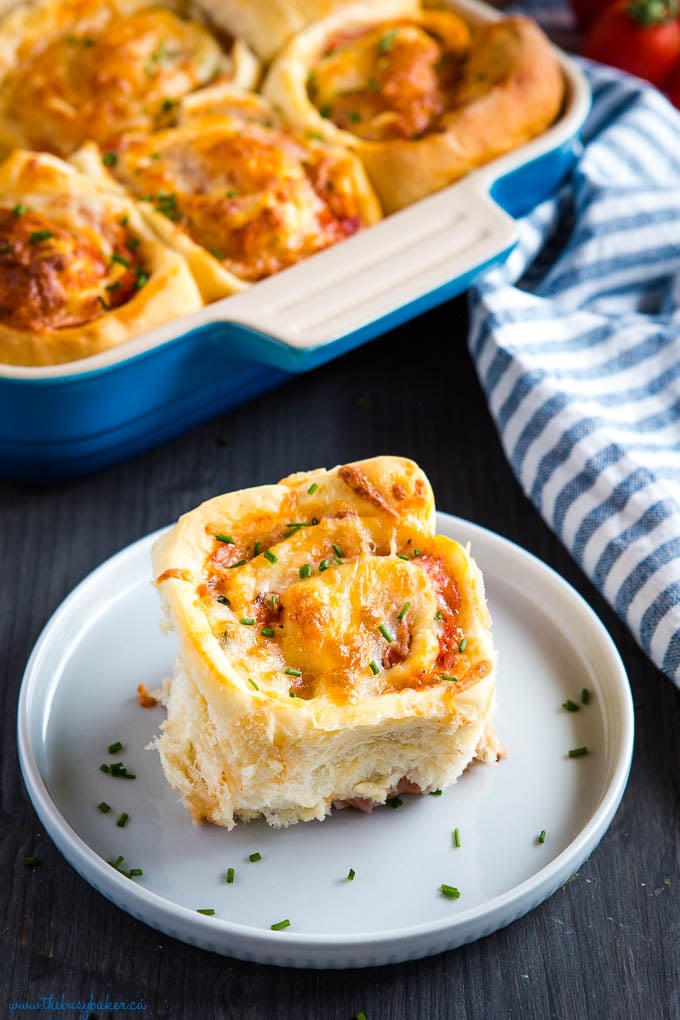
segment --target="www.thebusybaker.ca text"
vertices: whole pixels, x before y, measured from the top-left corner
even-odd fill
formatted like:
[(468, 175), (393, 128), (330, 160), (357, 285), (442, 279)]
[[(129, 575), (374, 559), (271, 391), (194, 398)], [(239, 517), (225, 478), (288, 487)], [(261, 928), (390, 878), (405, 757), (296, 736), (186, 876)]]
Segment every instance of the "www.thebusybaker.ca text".
[(74, 1011), (81, 1013), (85, 1017), (88, 1013), (97, 1011), (124, 1012), (146, 1011), (148, 1007), (143, 1001), (130, 1000), (126, 1001), (112, 1000), (107, 995), (104, 1000), (92, 997), (88, 1000), (69, 1001), (63, 994), (59, 997), (53, 994), (49, 994), (32, 1001), (21, 1002), (17, 1001), (8, 1003), (9, 1010), (22, 1012), (57, 1011), (63, 1012)]

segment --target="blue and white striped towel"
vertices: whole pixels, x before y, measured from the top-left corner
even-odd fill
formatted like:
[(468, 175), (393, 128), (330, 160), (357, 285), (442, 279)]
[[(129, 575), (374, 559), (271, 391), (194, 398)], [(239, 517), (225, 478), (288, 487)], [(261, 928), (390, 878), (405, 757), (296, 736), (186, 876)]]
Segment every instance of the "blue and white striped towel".
[(470, 349), (508, 458), (527, 495), (655, 663), (680, 686), (680, 116), (657, 91), (613, 70), (586, 65), (593, 92), (593, 105), (583, 133), (584, 150), (574, 172), (557, 194), (520, 222), (520, 242), (505, 264), (486, 273), (471, 295)]

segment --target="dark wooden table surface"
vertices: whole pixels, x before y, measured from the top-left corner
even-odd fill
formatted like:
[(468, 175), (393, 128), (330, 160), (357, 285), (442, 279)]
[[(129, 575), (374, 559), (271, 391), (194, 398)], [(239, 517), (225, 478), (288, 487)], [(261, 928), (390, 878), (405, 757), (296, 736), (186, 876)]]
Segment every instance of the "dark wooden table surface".
[[(84, 479), (39, 489), (0, 481), (0, 654), (2, 719), (0, 837), (0, 1015), (21, 1016), (10, 1004), (40, 1001), (41, 997), (143, 1000), (148, 1018), (202, 1018), (350, 1020), (360, 1010), (371, 1020), (398, 1018), (500, 1020), (504, 1018), (658, 1020), (680, 1019), (680, 694), (649, 662), (535, 512), (509, 470), (466, 349), (466, 304), (463, 297), (140, 458)], [(433, 958), (388, 967), (346, 971), (301, 971), (244, 963), (190, 947), (154, 931), (113, 906), (70, 868), (41, 827), (20, 779), (15, 732), (17, 695), (26, 659), (44, 624), (73, 586), (105, 558), (217, 492), (274, 481), (292, 471), (334, 464), (381, 453), (402, 454), (416, 459), (430, 476), (440, 508), (483, 524), (531, 550), (565, 576), (600, 614), (619, 648), (627, 668), (636, 705), (635, 757), (624, 800), (607, 834), (577, 875), (540, 907), (508, 927), (473, 944)], [(31, 870), (21, 864), (26, 855), (39, 855), (43, 866)], [(99, 1018), (125, 1014), (102, 1011)], [(217, 443), (226, 434), (232, 446)]]

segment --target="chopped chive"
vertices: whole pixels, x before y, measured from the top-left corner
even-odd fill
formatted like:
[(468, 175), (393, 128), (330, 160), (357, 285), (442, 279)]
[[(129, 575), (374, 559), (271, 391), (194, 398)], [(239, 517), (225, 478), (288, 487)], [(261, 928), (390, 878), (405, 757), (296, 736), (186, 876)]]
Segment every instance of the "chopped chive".
[(119, 264), (126, 268), (130, 268), (131, 263), (123, 256), (115, 252), (111, 255), (111, 262)]
[(318, 523), (315, 518), (313, 521), (305, 522), (287, 522), (286, 527), (298, 529), (298, 528), (309, 527), (313, 526), (313, 523)]
[(362, 118), (360, 113), (356, 111), (351, 111), (349, 114), (349, 121), (352, 123), (357, 123), (361, 122)]
[(32, 856), (22, 858), (22, 864), (27, 867), (33, 867), (40, 866), (42, 862), (40, 858)]
[(457, 888), (446, 884), (441, 884), (440, 889), (441, 893), (448, 898), (457, 899), (460, 897), (460, 893)]
[(259, 688), (256, 682), (251, 678), (249, 678), (248, 681), (251, 686), (256, 690), (259, 691)]
[(332, 109), (333, 109), (331, 104), (325, 104), (319, 108), (319, 113), (321, 117), (326, 118), (331, 117), (332, 113)]
[(216, 533), (215, 537), (217, 541), (227, 544), (235, 544), (235, 540), (230, 536), (224, 533)]
[(295, 692), (296, 691), (290, 690), (289, 693), (289, 697), (294, 698), (298, 697), (297, 696)]
[(55, 236), (52, 231), (44, 229), (31, 232), (29, 236), (29, 243), (33, 244), (48, 240)]
[(120, 288), (122, 284), (120, 280), (117, 280), (108, 285), (106, 285), (105, 290), (111, 292), (112, 292)]
[(255, 622), (254, 618), (243, 617), (239, 619), (240, 623), (245, 626), (254, 626)]
[(411, 601), (406, 601), (400, 612), (397, 617), (398, 621), (402, 621), (407, 612), (411, 605)]
[(259, 540), (254, 542), (253, 551), (254, 556), (258, 556), (260, 554), (261, 550), (261, 543)]
[(381, 624), (378, 629), (387, 642), (390, 643), (394, 641), (394, 635), (390, 633), (385, 624)]
[(587, 688), (583, 688), (581, 692), (581, 696), (580, 697), (581, 703), (585, 705), (589, 703), (590, 699), (590, 692)]
[(118, 871), (124, 859), (122, 855), (114, 860), (107, 862)]
[(580, 706), (578, 705), (570, 699), (568, 699), (562, 704), (562, 708), (567, 711), (571, 712), (575, 712), (580, 710)]
[(544, 844), (546, 839), (546, 830), (541, 830), (537, 838), (538, 843), (540, 844)]
[(261, 635), (267, 637), (271, 638), (275, 636), (275, 629), (268, 627), (263, 627), (260, 632)]
[(131, 779), (132, 780), (136, 779), (136, 774), (130, 773), (126, 771), (122, 773), (121, 774), (121, 778)]
[(375, 660), (371, 660), (369, 664), (369, 666), (373, 674), (376, 675), (380, 672), (380, 668), (378, 665)]
[(297, 669), (291, 668), (286, 668), (283, 672), (287, 675), (298, 677), (302, 677), (302, 671)]
[(418, 549), (414, 549), (413, 552), (413, 558), (417, 558), (422, 556), (422, 551)]
[(467, 642), (467, 637), (463, 637), (459, 644), (458, 649), (459, 652), (464, 652), (467, 646), (468, 640)]
[(438, 610), (435, 614), (434, 619), (438, 622), (442, 622), (444, 619), (444, 615), (441, 610)]
[(333, 544), (332, 547), (336, 555), (336, 556), (341, 558), (343, 557), (343, 553), (339, 546), (337, 544)]
[(400, 558), (404, 560), (409, 561), (410, 561), (411, 557), (409, 555), (405, 554), (397, 554), (399, 559)]
[(447, 682), (456, 683), (458, 682), (458, 678), (456, 676), (443, 674), (441, 678), (442, 680)]
[(0, 255), (4, 254), (8, 254), (9, 252), (13, 251), (13, 245), (11, 244), (7, 244), (0, 247)]
[(210, 916), (215, 916), (215, 908), (199, 908), (196, 912), (203, 915)]
[(105, 802), (100, 802), (98, 805), (98, 810), (105, 814), (111, 810), (111, 806)]
[(455, 828), (453, 834), (454, 845), (457, 849), (461, 847), (461, 843), (460, 832), (459, 828)]
[(433, 796), (441, 796), (443, 792), (441, 789), (436, 789), (432, 791), (430, 791), (430, 795)]
[(110, 151), (103, 154), (102, 159), (102, 163), (107, 167), (112, 167), (116, 165), (118, 161), (118, 155), (114, 152)]
[(233, 884), (235, 876), (235, 869), (232, 867), (228, 867), (226, 874), (226, 884)]
[(584, 746), (568, 750), (568, 758), (574, 758), (583, 756), (587, 754), (588, 750), (587, 746)]
[(19, 217), (23, 216), (26, 211), (27, 211), (27, 207), (20, 203), (13, 207), (12, 211), (15, 216)]
[(246, 564), (246, 559), (242, 559), (237, 562), (233, 564), (230, 565), (230, 569), (233, 569), (242, 566)]
[(347, 875), (346, 880), (349, 881), (353, 881), (355, 877), (355, 870), (352, 868), (350, 868)]
[(230, 606), (230, 599), (224, 595), (218, 595), (217, 598), (217, 602), (224, 605)]
[(378, 82), (375, 78), (369, 78), (367, 83), (367, 87), (369, 92), (376, 92), (380, 91), (380, 86)]
[(129, 818), (129, 814), (123, 811), (119, 817), (116, 823), (117, 827), (124, 828)]
[(143, 875), (143, 869), (139, 868), (133, 868), (128, 871), (128, 877), (132, 878), (133, 877), (138, 877)]
[(121, 741), (117, 741), (108, 746), (108, 751), (110, 754), (114, 754), (124, 749), (124, 746)]
[(271, 930), (281, 930), (290, 926), (291, 922), (287, 919), (280, 921), (275, 923), (270, 926)]
[(338, 565), (343, 565), (343, 560), (339, 557), (337, 556), (333, 556), (333, 561)]
[(311, 495), (315, 493), (316, 492), (318, 488), (318, 484), (314, 482), (310, 485), (310, 486), (307, 491), (307, 493)]
[(273, 564), (277, 562), (279, 558), (269, 549), (264, 552), (263, 556), (269, 563)]
[(387, 803), (391, 808), (396, 809), (403, 805), (403, 801), (399, 796), (393, 797), (387, 800)]
[(100, 771), (104, 772), (105, 773), (110, 773), (110, 767), (106, 764), (102, 763), (100, 766)]
[(396, 30), (390, 30), (380, 37), (378, 42), (378, 46), (380, 53), (384, 54), (390, 51), (393, 46), (396, 34)]
[(303, 564), (299, 570), (299, 574), (300, 578), (306, 578), (310, 576), (312, 572), (312, 568), (310, 564)]
[(323, 572), (328, 569), (330, 565), (330, 561), (327, 559), (323, 559), (319, 564), (319, 568), (318, 568), (320, 572)]
[(271, 596), (270, 603), (272, 607), (275, 607), (278, 599), (278, 596), (275, 594)]
[(261, 855), (259, 852), (255, 852), (249, 855), (249, 861), (252, 862), (256, 862), (260, 860), (261, 860)]

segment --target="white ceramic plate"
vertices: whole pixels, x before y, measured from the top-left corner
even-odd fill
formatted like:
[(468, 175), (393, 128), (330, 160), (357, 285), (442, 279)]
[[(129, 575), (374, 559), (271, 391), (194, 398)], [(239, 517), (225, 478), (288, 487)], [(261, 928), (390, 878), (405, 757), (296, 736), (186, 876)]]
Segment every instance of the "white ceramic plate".
[[(89, 883), (128, 913), (180, 940), (241, 959), (284, 966), (334, 968), (388, 964), (441, 952), (491, 933), (537, 906), (571, 876), (602, 838), (623, 795), (632, 755), (633, 710), (626, 674), (615, 647), (597, 617), (574, 589), (536, 558), (499, 536), (459, 519), (439, 513), (438, 529), (470, 546), (485, 575), (499, 656), (497, 732), (510, 752), (498, 765), (474, 765), (443, 796), (405, 797), (402, 808), (381, 807), (368, 816), (346, 809), (325, 820), (276, 831), (256, 821), (229, 833), (216, 827), (195, 828), (163, 777), (157, 753), (145, 749), (162, 720), (162, 709), (140, 709), (135, 695), (138, 682), (154, 688), (173, 667), (175, 638), (161, 633), (159, 602), (152, 586), (149, 553), (154, 535), (144, 538), (107, 561), (78, 586), (49, 621), (27, 665), (19, 702), (19, 748), (24, 779), (37, 813), (61, 852)], [(99, 764), (120, 759), (138, 778), (128, 782), (100, 772)], [(143, 868), (143, 876), (130, 880), (106, 862), (122, 854), (125, 868)], [(579, 704), (582, 688), (590, 690), (590, 702), (574, 713), (561, 709), (566, 698)], [(460, 899), (448, 899), (439, 892), (442, 882), (459, 888)], [(119, 739), (126, 749), (113, 757), (106, 748)], [(589, 754), (569, 759), (568, 750), (586, 745)], [(130, 814), (125, 828), (115, 825), (121, 811)], [(282, 931), (269, 926), (286, 918), (292, 923)], [(106, 816), (96, 808), (102, 800), (113, 806)], [(228, 867), (236, 869), (233, 885), (224, 881)], [(215, 917), (196, 913), (199, 908), (214, 908)], [(454, 846), (453, 829), (459, 829), (460, 847)]]

